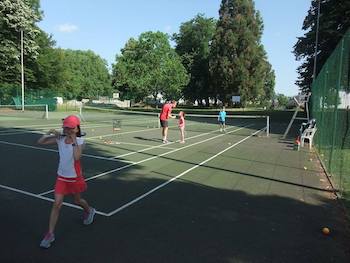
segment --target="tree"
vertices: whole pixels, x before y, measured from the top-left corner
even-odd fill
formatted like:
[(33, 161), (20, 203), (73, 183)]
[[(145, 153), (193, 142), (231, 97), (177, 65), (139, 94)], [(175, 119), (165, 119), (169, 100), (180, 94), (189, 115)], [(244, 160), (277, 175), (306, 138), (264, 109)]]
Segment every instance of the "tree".
[(346, 0), (312, 0), (310, 8), (307, 15), (304, 20), (302, 28), (306, 32), (303, 37), (299, 37), (297, 42), (294, 47), (294, 53), (297, 60), (302, 60), (303, 62), (297, 69), (299, 75), (296, 83), (302, 91), (310, 91), (313, 77), (316, 35), (318, 1), (320, 1), (320, 11), (318, 35), (319, 39), (317, 48), (316, 77), (342, 37), (350, 26), (350, 1)]
[(41, 30), (37, 37), (36, 41), (39, 47), (38, 51), (38, 55), (36, 59), (26, 63), (27, 67), (31, 69), (32, 73), (31, 77), (26, 77), (26, 86), (31, 89), (44, 89), (49, 90), (56, 93), (57, 97), (59, 95), (58, 92), (62, 87), (63, 84), (61, 80), (63, 79), (63, 73), (65, 69), (63, 63), (63, 57), (62, 52), (54, 47), (55, 43), (51, 36)]
[(91, 98), (96, 97), (99, 95), (111, 95), (112, 91), (112, 86), (111, 86), (109, 73), (107, 67), (107, 62), (92, 51), (88, 50), (88, 51), (56, 49), (60, 57), (62, 55), (62, 66), (64, 70), (61, 74), (62, 79), (60, 80), (61, 84), (59, 92), (65, 97), (69, 99), (76, 98)]
[[(266, 74), (271, 71), (267, 65), (269, 64), (265, 56), (264, 48), (261, 44), (260, 40), (262, 35), (263, 25), (259, 12), (255, 11), (254, 5), (252, 0), (222, 0), (219, 12), (219, 19), (211, 46), (209, 67), (213, 92), (218, 95), (219, 99), (224, 103), (230, 102), (231, 95), (240, 95), (243, 106), (249, 101), (254, 101), (264, 95), (266, 84), (266, 76), (273, 77), (273, 74)], [(267, 83), (274, 84), (271, 80)]]
[(283, 107), (287, 106), (288, 102), (289, 102), (289, 98), (283, 94), (276, 94), (276, 98), (278, 103), (279, 108), (280, 107), (284, 106)]
[(162, 94), (166, 98), (179, 98), (183, 87), (188, 83), (188, 76), (179, 56), (170, 46), (167, 34), (159, 32), (146, 32), (141, 34), (137, 40), (131, 38), (122, 50), (120, 55), (116, 56), (116, 62), (113, 66), (113, 84), (115, 88), (119, 90), (124, 98), (133, 99), (139, 101), (148, 96), (152, 96), (155, 100), (158, 94)]
[(187, 86), (183, 90), (183, 94), (185, 98), (193, 102), (197, 100), (201, 103), (202, 99), (206, 99), (208, 104), (209, 98), (214, 96), (210, 93), (209, 82), (209, 56), (210, 48), (209, 44), (213, 36), (215, 30), (216, 22), (213, 18), (205, 18), (202, 14), (198, 14), (195, 18), (187, 22), (181, 24), (179, 33), (173, 35), (173, 39), (176, 43), (176, 47), (175, 49), (178, 54), (183, 57), (183, 63), (186, 69), (190, 74), (190, 80)]
[[(27, 61), (34, 60), (38, 55), (38, 51), (39, 47), (35, 40), (39, 32), (39, 31), (35, 23), (41, 20), (39, 8), (39, 1), (37, 0), (26, 1), (22, 0), (2, 0), (0, 3), (0, 83), (7, 83), (16, 84), (20, 83), (21, 77), (21, 66), (20, 62), (21, 46), (20, 31), (23, 30), (24, 34), (24, 55)], [(26, 72), (30, 75), (32, 71), (26, 67)]]

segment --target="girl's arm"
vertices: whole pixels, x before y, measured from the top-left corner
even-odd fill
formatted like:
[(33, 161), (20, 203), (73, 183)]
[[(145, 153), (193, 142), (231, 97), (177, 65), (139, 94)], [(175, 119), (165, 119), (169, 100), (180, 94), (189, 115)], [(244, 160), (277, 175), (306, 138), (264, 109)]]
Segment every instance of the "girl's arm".
[(83, 146), (85, 144), (78, 145), (77, 139), (75, 135), (75, 134), (71, 136), (73, 143), (72, 142), (73, 150), (73, 156), (75, 161), (76, 159), (76, 161), (80, 159), (82, 154)]
[(56, 144), (56, 140), (59, 138), (60, 134), (56, 130), (52, 129), (46, 134), (39, 138), (40, 139), (36, 142), (41, 145), (45, 145)]

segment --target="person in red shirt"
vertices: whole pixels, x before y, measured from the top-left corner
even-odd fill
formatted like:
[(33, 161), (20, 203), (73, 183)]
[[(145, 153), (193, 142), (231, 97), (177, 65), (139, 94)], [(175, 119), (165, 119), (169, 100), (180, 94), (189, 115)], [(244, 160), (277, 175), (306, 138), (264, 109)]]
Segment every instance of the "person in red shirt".
[(176, 116), (172, 115), (171, 116), (172, 108), (175, 108), (177, 104), (177, 102), (173, 100), (169, 103), (165, 103), (162, 108), (162, 110), (160, 114), (160, 124), (162, 128), (162, 139), (163, 143), (168, 143), (167, 137), (168, 133), (168, 119), (171, 118), (176, 118)]

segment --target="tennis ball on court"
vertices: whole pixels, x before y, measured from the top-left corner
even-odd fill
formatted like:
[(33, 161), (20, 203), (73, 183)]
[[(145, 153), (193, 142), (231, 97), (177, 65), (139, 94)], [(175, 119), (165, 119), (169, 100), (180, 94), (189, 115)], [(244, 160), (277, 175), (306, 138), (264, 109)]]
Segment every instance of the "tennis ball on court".
[(231, 143), (228, 143), (228, 145), (231, 145)]
[(98, 138), (102, 140), (102, 136), (101, 136)]
[(308, 167), (304, 166), (304, 170), (307, 170), (307, 168)]
[(330, 229), (327, 227), (323, 227), (322, 229), (322, 233), (325, 235), (329, 235), (330, 233)]
[(314, 160), (311, 158), (308, 160), (311, 162)]

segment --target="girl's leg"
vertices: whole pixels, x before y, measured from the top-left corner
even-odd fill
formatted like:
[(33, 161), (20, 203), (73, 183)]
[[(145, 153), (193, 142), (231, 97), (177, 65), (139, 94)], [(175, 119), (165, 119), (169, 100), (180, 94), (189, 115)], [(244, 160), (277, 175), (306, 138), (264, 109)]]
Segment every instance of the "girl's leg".
[(90, 207), (86, 200), (82, 198), (81, 197), (80, 193), (76, 193), (75, 195), (74, 193), (74, 200), (75, 204), (76, 204), (82, 207), (86, 213), (89, 213), (90, 209)]
[(74, 201), (77, 205), (81, 206), (84, 210), (84, 214), (83, 221), (84, 225), (89, 225), (93, 222), (96, 211), (94, 208), (90, 207), (86, 200), (82, 199), (80, 193), (76, 193), (78, 194), (74, 194)]
[(59, 194), (55, 194), (55, 200), (52, 207), (50, 215), (49, 224), (49, 233), (54, 233), (55, 228), (58, 218), (61, 207), (63, 202), (64, 196), (65, 195)]
[(167, 141), (168, 127), (164, 127), (163, 130), (164, 128), (163, 133), (163, 141), (166, 142)]
[(180, 133), (181, 137), (180, 142), (184, 142), (185, 141), (184, 138), (185, 140), (184, 131), (184, 127), (180, 127)]

